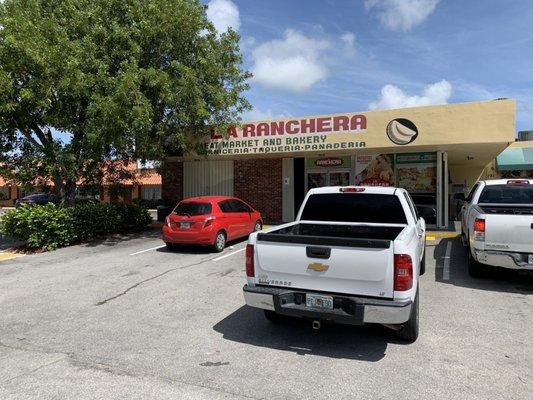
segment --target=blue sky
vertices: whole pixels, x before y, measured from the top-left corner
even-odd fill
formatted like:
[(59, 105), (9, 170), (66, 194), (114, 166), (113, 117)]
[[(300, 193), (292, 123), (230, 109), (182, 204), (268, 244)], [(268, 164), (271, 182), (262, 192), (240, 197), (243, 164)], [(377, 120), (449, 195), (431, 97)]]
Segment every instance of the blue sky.
[(484, 100), (502, 97), (514, 98), (517, 102), (517, 130), (533, 129), (533, 34), (530, 29), (533, 18), (532, 0), (275, 0), (261, 1), (239, 0), (204, 0), (208, 6), (208, 16), (220, 32), (231, 26), (241, 34), (241, 45), (245, 60), (244, 67), (254, 74), (247, 97), (255, 108), (245, 115), (244, 119), (263, 119), (283, 116), (321, 114)]

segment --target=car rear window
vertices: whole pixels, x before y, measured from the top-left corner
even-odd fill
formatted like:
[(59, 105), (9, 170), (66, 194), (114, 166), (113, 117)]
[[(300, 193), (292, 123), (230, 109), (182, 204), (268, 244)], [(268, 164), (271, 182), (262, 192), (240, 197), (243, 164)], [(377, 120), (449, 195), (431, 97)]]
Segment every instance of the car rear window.
[(212, 210), (212, 207), (210, 203), (194, 202), (180, 202), (174, 210), (174, 213), (178, 215), (186, 215), (190, 216), (211, 214)]
[(494, 185), (486, 186), (483, 190), (477, 203), (490, 204), (524, 204), (529, 205), (533, 204), (533, 185), (529, 184), (517, 185), (519, 184), (504, 184), (500, 185)]
[(377, 223), (396, 223), (403, 224), (407, 223), (405, 213), (398, 197), (394, 195), (376, 194), (346, 193), (341, 194), (333, 193), (329, 194), (316, 194), (309, 196), (301, 216), (301, 220), (348, 222)]

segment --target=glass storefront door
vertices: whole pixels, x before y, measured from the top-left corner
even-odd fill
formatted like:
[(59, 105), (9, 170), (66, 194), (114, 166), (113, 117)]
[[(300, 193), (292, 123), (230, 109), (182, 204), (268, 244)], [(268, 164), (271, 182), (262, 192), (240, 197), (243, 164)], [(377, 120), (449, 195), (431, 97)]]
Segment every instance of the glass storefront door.
[(328, 186), (348, 186), (350, 182), (350, 172), (348, 171), (337, 171), (333, 172), (328, 172), (329, 177), (329, 181)]
[(350, 170), (330, 170), (326, 171), (307, 171), (307, 190), (319, 187), (328, 186), (348, 186), (350, 183)]

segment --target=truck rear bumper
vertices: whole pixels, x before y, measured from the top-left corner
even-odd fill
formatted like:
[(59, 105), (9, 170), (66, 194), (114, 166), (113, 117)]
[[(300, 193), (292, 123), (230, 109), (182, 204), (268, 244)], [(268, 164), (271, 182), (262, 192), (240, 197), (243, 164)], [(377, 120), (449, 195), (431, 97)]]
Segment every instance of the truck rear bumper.
[(533, 270), (533, 262), (530, 262), (533, 257), (533, 253), (529, 254), (491, 250), (479, 250), (474, 248), (474, 258), (480, 263), (492, 266), (520, 270)]
[(278, 314), (312, 319), (327, 320), (339, 323), (355, 325), (362, 325), (366, 323), (393, 324), (401, 324), (406, 322), (410, 317), (412, 301), (408, 299), (399, 301), (363, 298), (329, 293), (308, 293), (313, 294), (321, 294), (333, 296), (334, 309), (329, 310), (310, 308), (305, 305), (306, 290), (302, 290), (257, 286), (252, 287), (245, 284), (243, 291), (246, 304), (252, 307), (274, 311)]

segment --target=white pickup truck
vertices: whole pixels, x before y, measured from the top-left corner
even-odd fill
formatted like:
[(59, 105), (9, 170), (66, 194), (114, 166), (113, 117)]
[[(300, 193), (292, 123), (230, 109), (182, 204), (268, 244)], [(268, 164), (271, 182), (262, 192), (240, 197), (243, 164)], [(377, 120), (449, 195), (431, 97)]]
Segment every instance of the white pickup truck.
[(272, 321), (279, 320), (279, 315), (302, 317), (312, 320), (314, 329), (319, 329), (322, 321), (359, 325), (367, 323), (379, 323), (394, 329), (402, 340), (414, 341), (418, 338), (419, 315), (419, 275), (423, 274), (425, 267), (425, 221), (417, 215), (417, 211), (407, 191), (398, 188), (378, 187), (323, 187), (309, 191), (299, 211), (296, 221), (276, 227), (269, 231), (251, 233), (246, 250), (246, 271), (248, 284), (243, 287), (245, 301), (250, 306), (263, 309), (267, 318)]
[(462, 234), (463, 244), (469, 247), (469, 273), (475, 277), (482, 276), (487, 265), (511, 269), (528, 270), (533, 270), (533, 180), (521, 179), (496, 180), (480, 181), (472, 188), (462, 208)]

